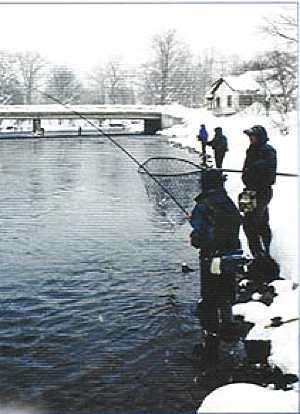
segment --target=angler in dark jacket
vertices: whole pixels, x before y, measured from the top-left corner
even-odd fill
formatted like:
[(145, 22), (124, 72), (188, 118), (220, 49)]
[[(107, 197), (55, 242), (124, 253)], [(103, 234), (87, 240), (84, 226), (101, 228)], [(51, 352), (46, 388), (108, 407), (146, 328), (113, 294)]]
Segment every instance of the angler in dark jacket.
[(217, 127), (216, 129), (215, 127), (215, 135), (213, 139), (206, 144), (212, 147), (214, 151), (216, 167), (218, 168), (222, 168), (223, 159), (224, 159), (226, 151), (228, 151), (228, 146), (227, 139), (223, 134), (222, 129), (221, 127)]
[(267, 144), (268, 138), (267, 133), (264, 126), (256, 125), (243, 132), (250, 137), (250, 145), (246, 153), (246, 157), (243, 168), (242, 180), (245, 185), (246, 189), (252, 191), (255, 195), (256, 207), (251, 211), (245, 213), (243, 223), (244, 231), (247, 237), (250, 250), (254, 257), (262, 255), (269, 255), (272, 236), (271, 230), (269, 224), (269, 213), (268, 206), (273, 196), (272, 186), (275, 182), (276, 178), (277, 158), (276, 151), (272, 146)]
[(208, 170), (202, 174), (202, 192), (195, 198), (196, 204), (192, 212), (190, 220), (193, 230), (190, 236), (192, 245), (200, 250), (201, 293), (202, 301), (201, 306), (202, 312), (202, 316), (201, 320), (203, 328), (212, 335), (216, 335), (219, 331), (221, 324), (226, 325), (232, 323), (232, 313), (231, 309), (235, 296), (235, 273), (230, 268), (220, 265), (220, 269), (214, 275), (213, 265), (219, 263), (223, 263), (221, 258), (228, 257), (240, 247), (239, 232), (241, 222), (241, 218), (237, 208), (233, 202), (228, 196), (224, 186), (224, 179), (221, 172), (216, 170)]

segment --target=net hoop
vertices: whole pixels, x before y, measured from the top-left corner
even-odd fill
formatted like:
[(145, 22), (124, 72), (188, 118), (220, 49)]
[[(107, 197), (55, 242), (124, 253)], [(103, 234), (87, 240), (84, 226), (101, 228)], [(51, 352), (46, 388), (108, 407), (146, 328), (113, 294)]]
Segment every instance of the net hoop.
[[(138, 173), (141, 174), (147, 174), (148, 170), (154, 177), (172, 177), (190, 175), (198, 174), (204, 171), (206, 169), (190, 161), (182, 158), (174, 157), (151, 157), (141, 164), (141, 165), (138, 169)], [(153, 172), (150, 168), (149, 170), (147, 165), (153, 161), (178, 161), (190, 166), (194, 168), (192, 169), (194, 170), (175, 173), (169, 173), (167, 172), (161, 173)]]

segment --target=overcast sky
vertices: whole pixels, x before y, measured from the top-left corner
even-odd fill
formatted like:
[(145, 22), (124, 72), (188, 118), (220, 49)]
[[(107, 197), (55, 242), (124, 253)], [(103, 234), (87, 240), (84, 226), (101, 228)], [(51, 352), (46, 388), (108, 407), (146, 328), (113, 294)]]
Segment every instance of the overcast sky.
[(225, 54), (235, 53), (249, 59), (257, 52), (269, 49), (275, 42), (259, 33), (258, 28), (263, 22), (263, 18), (272, 16), (287, 8), (296, 14), (296, 4), (292, 5), (252, 3), (248, 4), (122, 4), (0, 4), (0, 50), (18, 51), (29, 50), (37, 51), (54, 63), (71, 65), (83, 71), (87, 70), (111, 56), (120, 55), (129, 63), (138, 63), (146, 59), (150, 49), (151, 37), (155, 34), (168, 29), (176, 29), (180, 38), (188, 44), (194, 54), (200, 53), (205, 49), (213, 47)]

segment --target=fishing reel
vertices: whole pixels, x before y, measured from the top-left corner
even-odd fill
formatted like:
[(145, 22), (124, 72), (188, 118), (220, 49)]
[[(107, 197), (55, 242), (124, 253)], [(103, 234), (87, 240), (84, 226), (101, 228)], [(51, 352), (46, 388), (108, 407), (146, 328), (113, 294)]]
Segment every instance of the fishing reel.
[(238, 199), (238, 204), (240, 212), (244, 213), (248, 213), (253, 212), (256, 208), (257, 206), (256, 191), (253, 191), (245, 189), (239, 194)]

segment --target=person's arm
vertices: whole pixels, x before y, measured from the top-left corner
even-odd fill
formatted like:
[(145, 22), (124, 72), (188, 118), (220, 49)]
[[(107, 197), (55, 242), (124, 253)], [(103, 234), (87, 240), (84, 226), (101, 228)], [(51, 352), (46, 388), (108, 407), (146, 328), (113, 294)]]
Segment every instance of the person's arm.
[(206, 246), (209, 241), (209, 231), (207, 219), (206, 220), (207, 214), (207, 207), (203, 204), (197, 204), (193, 210), (191, 216), (190, 222), (193, 229), (190, 235), (191, 245), (196, 248), (202, 248)]
[(207, 145), (212, 147), (213, 149), (215, 145), (215, 139), (214, 137), (211, 141), (207, 141), (206, 143)]

